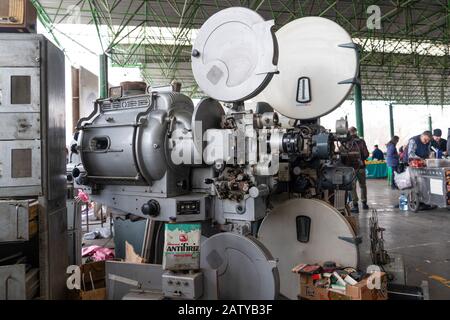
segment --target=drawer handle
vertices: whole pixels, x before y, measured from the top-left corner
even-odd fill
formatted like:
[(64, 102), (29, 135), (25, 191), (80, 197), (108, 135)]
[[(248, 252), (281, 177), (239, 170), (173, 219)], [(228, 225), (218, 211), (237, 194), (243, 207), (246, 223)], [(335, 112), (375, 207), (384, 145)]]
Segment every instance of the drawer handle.
[(10, 279), (11, 281), (12, 277), (10, 274), (5, 280), (5, 300), (8, 300), (9, 290), (9, 284), (8, 286)]
[(19, 225), (19, 210), (22, 205), (20, 204), (14, 204), (16, 205), (10, 204), (14, 206), (15, 206), (16, 212), (16, 239), (18, 240), (22, 240), (23, 238), (23, 237), (19, 235), (20, 230)]
[(20, 235), (19, 234), (19, 210), (21, 206), (19, 203), (17, 206), (16, 204), (16, 222), (17, 220), (16, 227), (16, 238), (20, 240), (24, 238)]

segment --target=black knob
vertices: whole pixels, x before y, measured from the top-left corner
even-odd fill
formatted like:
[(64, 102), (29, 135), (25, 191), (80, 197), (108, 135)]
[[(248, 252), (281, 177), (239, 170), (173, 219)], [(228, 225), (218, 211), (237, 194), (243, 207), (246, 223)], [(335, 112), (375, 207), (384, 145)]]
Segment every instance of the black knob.
[(84, 175), (83, 175), (79, 176), (79, 177), (75, 179), (76, 183), (80, 185), (87, 185), (88, 183), (88, 178)]
[(155, 200), (151, 199), (141, 207), (141, 210), (144, 215), (148, 215), (154, 217), (156, 217), (160, 212), (160, 207), (159, 203)]
[(195, 57), (199, 57), (200, 56), (200, 52), (196, 49), (195, 48), (192, 52), (192, 56)]
[(72, 182), (73, 180), (73, 176), (71, 174), (67, 174), (67, 176), (66, 177), (68, 182)]
[(184, 190), (188, 189), (187, 188), (187, 181), (185, 180), (181, 180), (183, 181), (178, 181), (177, 184), (178, 187), (183, 189)]
[(80, 176), (81, 172), (78, 168), (74, 168), (72, 171), (72, 176), (76, 178)]

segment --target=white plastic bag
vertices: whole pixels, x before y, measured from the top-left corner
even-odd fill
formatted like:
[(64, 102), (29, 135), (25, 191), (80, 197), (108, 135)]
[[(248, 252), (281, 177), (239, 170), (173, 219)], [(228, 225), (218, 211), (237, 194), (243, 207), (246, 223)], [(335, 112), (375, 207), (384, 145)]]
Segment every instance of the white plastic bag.
[(397, 172), (394, 176), (394, 179), (397, 187), (401, 190), (409, 188), (413, 187), (412, 186), (412, 184), (410, 172), (409, 168), (405, 168), (407, 169), (402, 173), (398, 174)]

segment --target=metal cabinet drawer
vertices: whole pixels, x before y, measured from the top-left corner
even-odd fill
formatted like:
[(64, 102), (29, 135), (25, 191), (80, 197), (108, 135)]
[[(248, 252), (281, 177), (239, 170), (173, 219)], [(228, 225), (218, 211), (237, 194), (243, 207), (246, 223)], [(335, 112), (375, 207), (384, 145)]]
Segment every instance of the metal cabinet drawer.
[(16, 264), (14, 265), (0, 266), (0, 300), (21, 300), (32, 299), (38, 293), (39, 287), (39, 274), (38, 269), (27, 269), (25, 264)]
[(0, 42), (0, 67), (39, 67), (40, 63), (40, 44), (39, 40), (32, 40), (28, 37), (22, 40), (14, 39), (6, 39), (3, 36)]
[(28, 241), (31, 236), (37, 233), (38, 202), (34, 200), (21, 200), (17, 201), (11, 200), (0, 200), (0, 243), (5, 242), (13, 242)]
[(0, 140), (29, 140), (40, 139), (41, 135), (40, 133), (41, 129), (40, 122), (40, 113), (27, 113), (20, 112), (16, 113), (0, 113), (0, 129), (1, 127), (0, 136)]
[(42, 193), (41, 178), (42, 180), (41, 155), (41, 141), (37, 140), (27, 140), (5, 141), (0, 141), (0, 197), (29, 196), (38, 196)]
[(0, 113), (6, 112), (10, 113), (23, 112), (40, 112), (40, 68), (0, 68)]

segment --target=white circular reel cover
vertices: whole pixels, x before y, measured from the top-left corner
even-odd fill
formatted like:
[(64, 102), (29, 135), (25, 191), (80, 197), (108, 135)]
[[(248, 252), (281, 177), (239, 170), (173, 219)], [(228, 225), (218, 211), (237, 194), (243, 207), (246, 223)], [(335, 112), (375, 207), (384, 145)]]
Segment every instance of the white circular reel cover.
[[(313, 264), (328, 261), (333, 261), (346, 267), (357, 267), (359, 255), (357, 245), (342, 239), (355, 239), (355, 234), (351, 226), (341, 213), (330, 205), (323, 201), (315, 199), (293, 199), (276, 206), (263, 221), (258, 232), (258, 238), (278, 262), (277, 266), (280, 274), (280, 293), (289, 298), (296, 300), (299, 293), (299, 276), (291, 271), (293, 267), (301, 263)], [(307, 242), (300, 242), (297, 237), (297, 219), (300, 215), (310, 218), (309, 238)]]
[(194, 144), (198, 152), (202, 153), (207, 144), (203, 140), (205, 131), (209, 129), (216, 129), (220, 128), (222, 117), (225, 113), (223, 108), (219, 102), (213, 99), (208, 97), (204, 97), (196, 106), (193, 113), (191, 124), (193, 134)]
[(272, 300), (278, 297), (280, 285), (278, 271), (276, 266), (276, 262), (265, 247), (254, 237), (241, 235), (229, 232), (225, 232), (214, 235), (201, 244), (200, 267), (204, 270), (217, 270), (217, 279), (212, 279), (209, 271), (204, 273), (206, 283), (204, 296), (208, 299), (212, 299), (208, 284), (217, 281), (218, 299), (249, 300)]
[(273, 73), (277, 71), (276, 65), (277, 55), (277, 42), (272, 28), (275, 21), (266, 21), (257, 13), (249, 9), (240, 7), (232, 7), (220, 11), (209, 18), (202, 26), (193, 45), (192, 56), (192, 70), (196, 81), (205, 94), (219, 101), (230, 102), (243, 101), (255, 96), (263, 90), (272, 77)]
[(276, 32), (279, 49), (278, 69), (280, 73), (275, 75), (264, 91), (258, 96), (259, 100), (267, 102), (276, 110), (285, 116), (296, 119), (310, 119), (320, 117), (334, 110), (343, 102), (351, 90), (358, 73), (358, 55), (356, 47), (347, 31), (333, 21), (319, 17), (304, 17), (288, 23)]

